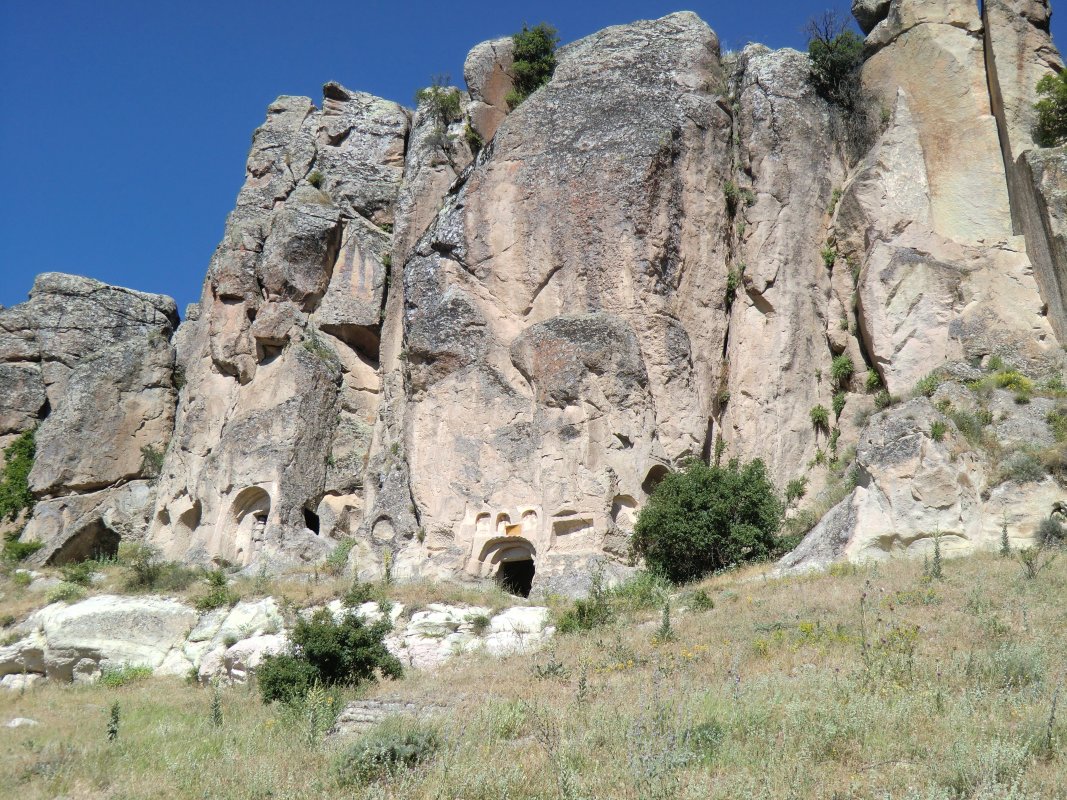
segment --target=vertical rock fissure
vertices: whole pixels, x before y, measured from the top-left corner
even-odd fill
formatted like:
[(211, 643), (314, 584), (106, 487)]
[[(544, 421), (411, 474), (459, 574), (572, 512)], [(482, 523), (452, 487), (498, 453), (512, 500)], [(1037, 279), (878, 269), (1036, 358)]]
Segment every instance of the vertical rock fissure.
[(1013, 233), (1017, 235), (1023, 233), (1020, 218), (1017, 179), (1017, 174), (1012, 156), (1013, 150), (1004, 109), (1003, 96), (998, 76), (992, 40), (992, 27), (990, 23), (988, 5), (979, 1), (979, 8), (982, 16), (983, 36), (983, 53), (987, 88), (989, 96), (990, 111), (996, 122), (1005, 175)]

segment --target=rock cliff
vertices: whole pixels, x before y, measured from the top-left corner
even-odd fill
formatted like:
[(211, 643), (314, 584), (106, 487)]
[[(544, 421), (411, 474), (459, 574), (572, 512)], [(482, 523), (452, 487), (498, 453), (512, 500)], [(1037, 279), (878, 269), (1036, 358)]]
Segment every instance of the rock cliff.
[[(861, 109), (846, 113), (812, 88), (806, 54), (754, 45), (723, 55), (715, 33), (691, 12), (607, 29), (560, 49), (553, 79), (512, 110), (512, 40), (476, 45), (465, 63), (466, 90), (434, 86), (414, 110), (328, 82), (319, 108), (309, 98), (279, 97), (254, 135), (244, 183), (202, 289), (181, 326), (169, 301), (63, 276), (41, 275), (29, 302), (0, 313), (0, 438), (40, 425), (31, 486), (39, 500), (22, 536), (47, 542), (37, 559), (59, 563), (129, 539), (148, 540), (174, 559), (280, 566), (320, 559), (342, 539), (355, 539), (350, 566), (360, 576), (515, 577), (530, 564), (534, 591), (581, 591), (593, 569), (625, 571), (634, 517), (662, 476), (692, 457), (763, 457), (778, 485), (804, 477), (810, 498), (790, 515), (813, 517), (838, 502), (788, 562), (790, 566), (919, 550), (942, 533), (959, 549), (990, 546), (1004, 526), (1017, 542), (1029, 541), (1051, 502), (1063, 496), (1054, 425), (1067, 333), (1067, 158), (1063, 149), (1037, 149), (1031, 136), (1036, 82), (1063, 65), (1050, 37), (1044, 0), (987, 0), (983, 13), (965, 0), (854, 0), (853, 10), (866, 35)], [(1030, 404), (1012, 401), (1010, 375), (1052, 387)], [(1037, 458), (1042, 447), (1046, 474), (1022, 480), (1011, 459)], [(893, 403), (936, 370), (941, 382), (905, 404)], [(835, 408), (831, 431), (812, 427), (811, 408)]]

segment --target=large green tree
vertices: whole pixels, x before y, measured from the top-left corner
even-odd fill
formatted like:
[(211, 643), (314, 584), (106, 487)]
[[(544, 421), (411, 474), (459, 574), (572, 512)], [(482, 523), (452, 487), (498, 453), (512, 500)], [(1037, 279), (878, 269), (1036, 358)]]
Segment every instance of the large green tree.
[(758, 459), (746, 464), (734, 459), (725, 466), (711, 466), (695, 459), (682, 471), (670, 474), (658, 485), (639, 514), (634, 531), (633, 546), (651, 571), (659, 572), (674, 582), (682, 582), (698, 578), (714, 570), (744, 561), (766, 557), (773, 551), (783, 514), (782, 503), (768, 477), (764, 463)]

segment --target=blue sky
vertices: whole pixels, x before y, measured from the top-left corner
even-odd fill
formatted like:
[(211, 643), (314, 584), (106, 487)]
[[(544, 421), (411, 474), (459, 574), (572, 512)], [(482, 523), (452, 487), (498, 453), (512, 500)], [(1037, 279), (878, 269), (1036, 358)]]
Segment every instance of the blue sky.
[(262, 122), (267, 104), (280, 94), (308, 95), (319, 103), (322, 83), (331, 80), (411, 105), (412, 95), (434, 75), (447, 73), (461, 83), (463, 58), (473, 44), (545, 20), (556, 25), (564, 42), (574, 40), (608, 25), (655, 17), (685, 8), (693, 9), (715, 29), (725, 47), (736, 48), (755, 40), (775, 47), (804, 45), (804, 20), (827, 7), (847, 8), (847, 0), (735, 0), (575, 2), (508, 3), (462, 0), (447, 2), (282, 2), (278, 0), (138, 0), (55, 0), (45, 3), (0, 0), (0, 80), (5, 96), (0, 109), (0, 146), (6, 190), (0, 194), (0, 306), (24, 301), (36, 273), (53, 270), (86, 275), (114, 284), (172, 295), (182, 308), (197, 298), (206, 268), (241, 183), (251, 132)]

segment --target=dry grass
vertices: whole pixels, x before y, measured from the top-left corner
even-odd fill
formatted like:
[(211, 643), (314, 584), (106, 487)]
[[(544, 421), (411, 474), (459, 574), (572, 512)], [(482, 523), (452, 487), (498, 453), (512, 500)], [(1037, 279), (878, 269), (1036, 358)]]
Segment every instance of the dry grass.
[[(798, 578), (770, 579), (749, 568), (704, 583), (717, 606), (711, 611), (673, 614), (674, 641), (653, 645), (660, 612), (645, 611), (588, 633), (559, 637), (552, 651), (497, 660), (484, 656), (458, 659), (436, 672), (369, 687), (369, 695), (448, 703), (451, 709), (439, 726), (444, 745), (432, 762), (359, 790), (337, 785), (333, 766), (340, 744), (310, 745), (300, 716), (260, 705), (253, 691), (240, 687), (225, 691), (222, 729), (210, 727), (210, 690), (155, 679), (120, 688), (49, 686), (21, 695), (0, 695), (0, 720), (23, 715), (39, 720), (41, 726), (4, 731), (0, 739), (0, 794), (19, 797), (182, 798), (684, 798), (1054, 798), (1067, 797), (1067, 697), (1061, 695), (1059, 719), (1049, 728), (1050, 709), (1067, 665), (1066, 557), (1031, 581), (1022, 579), (1018, 561), (983, 555), (946, 561), (944, 581), (924, 582), (920, 564), (898, 562)], [(118, 742), (106, 741), (107, 709), (118, 700), (124, 717)]]

